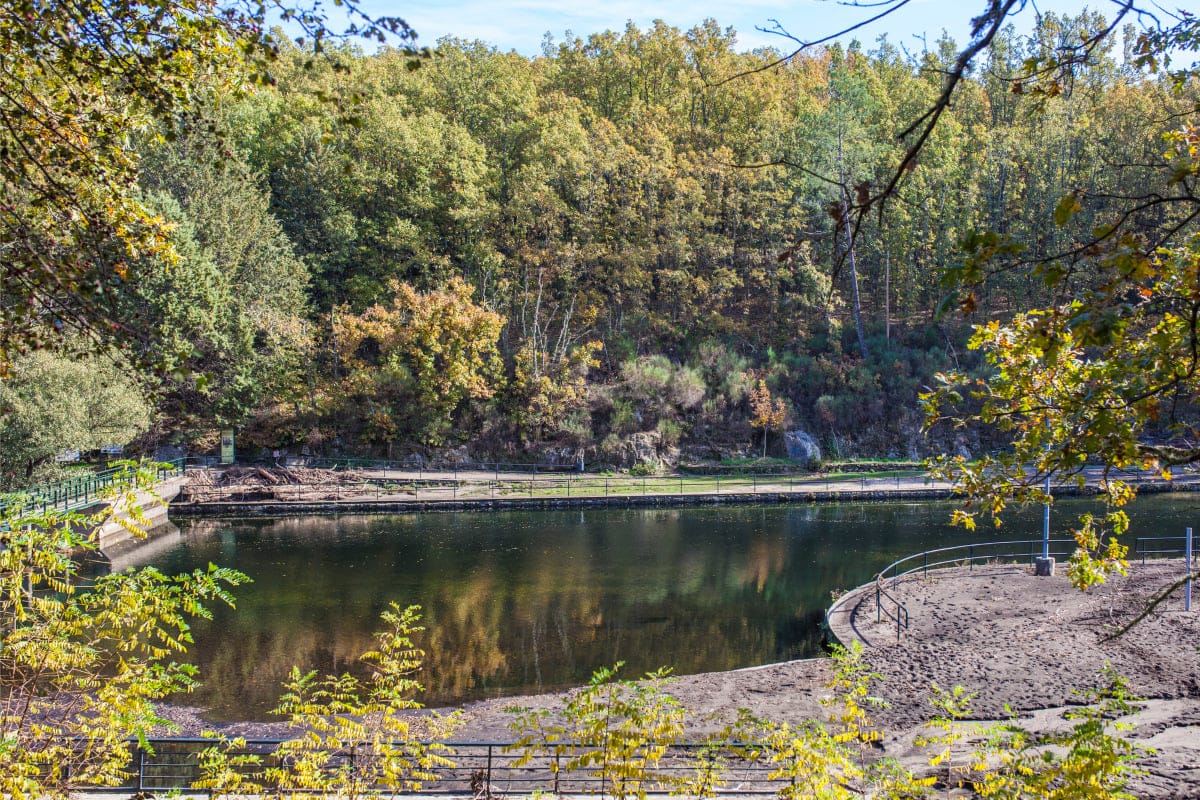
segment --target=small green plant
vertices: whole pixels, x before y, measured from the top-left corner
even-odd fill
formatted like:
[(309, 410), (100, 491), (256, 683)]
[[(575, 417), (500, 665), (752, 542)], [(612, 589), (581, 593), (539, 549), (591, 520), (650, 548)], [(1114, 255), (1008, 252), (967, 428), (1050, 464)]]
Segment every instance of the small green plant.
[(1074, 723), (1067, 731), (1038, 735), (1032, 734), (1014, 722), (1002, 723), (990, 729), (988, 742), (975, 756), (975, 769), (986, 772), (973, 783), (976, 791), (983, 798), (1007, 800), (1133, 800), (1134, 796), (1126, 791), (1129, 778), (1144, 773), (1132, 763), (1140, 756), (1154, 753), (1116, 734), (1131, 727), (1113, 720), (1134, 712), (1136, 699), (1129, 691), (1126, 681), (1106, 665), (1104, 672), (1105, 685), (1100, 689), (1081, 694), (1087, 704), (1066, 712), (1063, 718)]
[(662, 690), (670, 672), (665, 668), (648, 674), (643, 681), (618, 681), (615, 676), (624, 662), (619, 662), (613, 667), (596, 670), (588, 685), (571, 697), (562, 712), (563, 722), (551, 722), (551, 711), (514, 709), (518, 715), (510, 727), (519, 739), (511, 748), (521, 753), (514, 764), (522, 767), (541, 754), (553, 756), (550, 769), (556, 774), (580, 770), (601, 780), (601, 792), (619, 800), (630, 797), (644, 799), (651, 788), (668, 786), (670, 781), (655, 771), (668, 749), (682, 739), (686, 712), (675, 698)]
[(808, 800), (813, 797), (822, 800), (846, 800), (860, 795), (850, 787), (859, 782), (864, 774), (854, 760), (852, 751), (823, 725), (815, 720), (809, 720), (795, 726), (786, 723), (769, 725), (761, 739), (765, 758), (773, 768), (768, 777), (773, 780), (787, 780), (777, 795), (785, 800)]
[(284, 695), (273, 713), (286, 717), (299, 736), (281, 743), (271, 757), (265, 760), (236, 753), (243, 742), (219, 739), (201, 754), (202, 779), (193, 787), (207, 790), (212, 797), (272, 793), (297, 798), (336, 796), (348, 800), (381, 791), (412, 792), (437, 779), (437, 769), (454, 767), (449, 748), (438, 741), (447, 738), (458, 724), (458, 715), (425, 717), (418, 737), (410, 711), (423, 707), (412, 697), (423, 689), (413, 676), (421, 667), (424, 653), (413, 644), (412, 636), (421, 631), (419, 607), (400, 608), (395, 602), (381, 616), (387, 627), (376, 635), (377, 649), (364, 653), (361, 660), (371, 667), (371, 678), (365, 682), (349, 674), (318, 677), (315, 672), (303, 673), (295, 667), (284, 685)]
[(630, 476), (643, 477), (650, 477), (657, 476), (660, 472), (660, 468), (657, 464), (650, 462), (642, 462), (632, 466), (629, 471)]
[(933, 682), (930, 703), (938, 713), (927, 725), (936, 732), (916, 737), (915, 742), (920, 747), (940, 747), (931, 756), (929, 762), (931, 767), (945, 766), (945, 781), (948, 786), (961, 786), (964, 782), (964, 776), (969, 770), (969, 765), (955, 765), (955, 747), (966, 735), (977, 731), (977, 726), (964, 728), (963, 721), (970, 714), (970, 703), (977, 696), (976, 692), (968, 693), (962, 685), (956, 685), (949, 692)]
[(835, 644), (832, 654), (835, 667), (833, 676), (827, 685), (834, 693), (832, 697), (822, 699), (821, 703), (831, 709), (829, 721), (834, 728), (834, 737), (837, 742), (855, 745), (859, 749), (859, 764), (865, 767), (867, 749), (882, 739), (882, 733), (875, 727), (869, 712), (873, 709), (886, 708), (886, 702), (870, 693), (870, 686), (873, 681), (882, 679), (882, 675), (872, 672), (863, 658), (863, 646), (856, 641), (848, 648)]

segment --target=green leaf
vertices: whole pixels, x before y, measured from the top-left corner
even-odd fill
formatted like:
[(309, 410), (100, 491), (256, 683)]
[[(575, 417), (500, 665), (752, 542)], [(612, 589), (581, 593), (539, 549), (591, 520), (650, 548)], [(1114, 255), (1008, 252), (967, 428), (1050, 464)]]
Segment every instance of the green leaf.
[(1063, 196), (1060, 200), (1054, 212), (1053, 218), (1056, 225), (1060, 227), (1065, 226), (1082, 207), (1076, 195), (1072, 193)]

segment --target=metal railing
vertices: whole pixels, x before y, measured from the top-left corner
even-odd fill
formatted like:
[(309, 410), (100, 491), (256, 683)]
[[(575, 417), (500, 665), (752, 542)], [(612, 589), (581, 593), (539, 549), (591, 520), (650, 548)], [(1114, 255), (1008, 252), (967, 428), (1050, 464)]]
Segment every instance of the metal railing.
[[(1043, 538), (1033, 539), (986, 542), (931, 549), (907, 556), (897, 560), (880, 570), (875, 579), (877, 622), (882, 622), (884, 616), (895, 622), (897, 642), (909, 625), (909, 614), (906, 605), (888, 590), (896, 588), (903, 579), (917, 573), (927, 575), (928, 571), (965, 565), (972, 569), (976, 562), (1026, 562), (1032, 565), (1042, 552)], [(1056, 557), (1070, 556), (1075, 546), (1075, 539), (1050, 539), (1050, 555)], [(1069, 546), (1066, 550), (1055, 549), (1064, 545)]]
[(1135, 541), (1134, 549), (1135, 556), (1140, 557), (1143, 565), (1149, 557), (1184, 557), (1186, 552), (1186, 536), (1176, 536), (1174, 537), (1138, 537)]
[[(567, 761), (585, 751), (576, 747), (573, 753), (554, 753), (555, 744), (536, 744), (521, 749), (512, 742), (472, 742), (420, 743), (445, 749), (439, 753), (453, 764), (429, 769), (437, 779), (422, 782), (421, 793), (489, 798), (506, 795), (525, 796), (540, 792), (559, 794), (605, 794), (606, 780), (593, 765), (566, 770)], [(696, 777), (704, 756), (711, 758), (719, 749), (722, 769), (720, 795), (774, 795), (787, 785), (786, 779), (769, 777), (777, 767), (768, 762), (761, 745), (704, 742), (671, 744), (661, 762), (647, 771), (646, 787), (664, 793)], [(200, 737), (151, 740), (146, 748), (131, 742), (132, 760), (127, 770), (128, 780), (120, 786), (75, 787), (74, 791), (126, 792), (144, 794), (189, 791), (202, 776), (199, 755), (204, 750), (218, 745), (214, 740)], [(253, 739), (228, 755), (256, 755), (266, 767), (284, 739)], [(363, 751), (351, 748), (333, 753), (330, 769), (345, 766), (353, 770)], [(525, 764), (519, 763), (526, 751), (534, 754)]]
[[(271, 466), (339, 470), (386, 470), (436, 473), (455, 472), (517, 472), (552, 473), (579, 472), (578, 463), (516, 462), (475, 462), (451, 463), (432, 461), (417, 457), (402, 459), (393, 459), (362, 457), (330, 457), (283, 455), (277, 458), (267, 456), (250, 459), (239, 459), (233, 464), (224, 466)], [(222, 467), (218, 456), (193, 455), (186, 459), (188, 466)]]
[[(977, 543), (933, 549), (906, 556), (891, 563), (876, 574), (875, 583), (877, 622), (882, 622), (885, 616), (896, 625), (897, 642), (909, 625), (909, 613), (906, 605), (888, 590), (896, 588), (904, 578), (920, 573), (924, 576), (931, 570), (954, 567), (967, 566), (971, 570), (976, 562), (1023, 562), (1032, 565), (1041, 554), (1043, 539), (1032, 539)], [(1184, 557), (1186, 537), (1137, 537), (1133, 551), (1145, 563), (1148, 557)], [(1071, 557), (1076, 546), (1075, 539), (1051, 539), (1049, 555), (1058, 558)], [(995, 552), (996, 548), (1003, 548), (1005, 552)]]
[[(20, 504), (21, 510), (26, 512), (67, 511), (85, 508), (103, 499), (122, 485), (127, 485), (130, 472), (128, 467), (123, 466), (88, 472), (50, 483), (40, 485), (16, 492), (0, 495), (0, 503), (5, 505)], [(164, 462), (158, 466), (156, 479), (160, 482), (182, 474), (184, 470), (183, 458), (168, 462)]]
[(411, 471), (377, 469), (331, 481), (290, 480), (286, 473), (273, 473), (279, 483), (260, 482), (205, 485), (192, 480), (180, 502), (203, 503), (251, 501), (306, 502), (379, 501), (397, 502), (523, 499), (600, 499), (622, 497), (793, 493), (798, 491), (867, 493), (876, 491), (925, 493), (930, 487), (922, 472), (883, 478), (866, 475), (827, 476), (815, 475), (799, 476), (793, 473), (725, 475), (665, 475), (654, 476), (578, 474), (554, 475), (494, 473), (483, 478), (476, 469), (469, 477), (454, 471), (432, 475)]

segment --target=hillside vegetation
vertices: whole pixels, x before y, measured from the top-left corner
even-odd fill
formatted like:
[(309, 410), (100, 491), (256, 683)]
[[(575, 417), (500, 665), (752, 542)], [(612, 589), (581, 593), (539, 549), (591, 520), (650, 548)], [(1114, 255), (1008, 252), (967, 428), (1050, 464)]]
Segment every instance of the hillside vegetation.
[[(342, 52), (344, 71), (285, 47), (265, 89), (212, 88), (204, 116), (178, 135), (141, 134), (139, 192), (147, 205), (172, 224), (169, 249), (130, 262), (118, 299), (126, 318), (151, 320), (156, 332), (135, 347), (134, 362), (159, 365), (141, 379), (157, 417), (141, 443), (211, 447), (219, 427), (237, 428), (239, 449), (403, 457), (414, 454), (615, 465), (787, 454), (790, 431), (804, 431), (831, 457), (979, 453), (1000, 443), (973, 429), (922, 431), (917, 395), (939, 370), (984, 370), (967, 343), (972, 325), (1050, 303), (1052, 289), (1020, 269), (994, 271), (965, 305), (945, 313), (943, 278), (1003, 236), (1012, 252), (1070, 252), (1138, 197), (1162, 184), (1164, 136), (1196, 102), (1195, 80), (1180, 87), (1143, 69), (1108, 36), (1061, 90), (1028, 97), (1015, 80), (1027, 63), (1101, 28), (1103, 19), (1091, 12), (1075, 19), (1046, 14), (1033, 36), (1001, 35), (971, 72), (884, 213), (849, 214), (861, 197), (887, 180), (906, 154), (898, 135), (935, 102), (958, 50), (946, 39), (909, 52), (887, 41), (813, 49), (770, 71), (754, 72), (779, 54), (738, 52), (735, 33), (709, 20), (686, 32), (664, 25), (547, 42), (538, 58), (499, 52), (483, 43), (445, 40), (415, 69), (404, 51)], [(1132, 213), (1126, 229), (1170, 227), (1170, 206), (1152, 205)], [(1070, 191), (1090, 198), (1074, 216), (1055, 213)], [(30, 469), (3, 464), (9, 482), (32, 479)], [(17, 358), (15, 375), (34, 364)]]

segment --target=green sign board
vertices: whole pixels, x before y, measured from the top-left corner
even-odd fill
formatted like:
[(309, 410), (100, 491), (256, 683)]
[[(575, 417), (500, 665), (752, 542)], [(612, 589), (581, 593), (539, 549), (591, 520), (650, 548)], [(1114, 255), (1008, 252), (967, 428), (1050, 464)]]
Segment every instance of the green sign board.
[(220, 442), (221, 450), (221, 454), (220, 459), (222, 464), (233, 464), (235, 459), (234, 440), (234, 433), (233, 429), (225, 429), (221, 431), (221, 438)]

